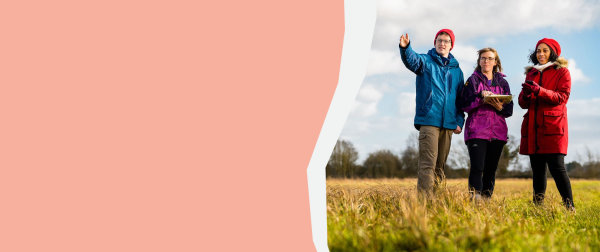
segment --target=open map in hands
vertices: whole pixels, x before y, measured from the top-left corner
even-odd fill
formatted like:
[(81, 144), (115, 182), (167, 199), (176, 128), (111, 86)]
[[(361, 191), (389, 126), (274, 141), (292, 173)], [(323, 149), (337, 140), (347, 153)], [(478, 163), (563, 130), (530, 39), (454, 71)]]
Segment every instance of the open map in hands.
[(513, 95), (499, 95), (493, 94), (495, 95), (489, 95), (484, 98), (484, 102), (487, 102), (494, 98), (496, 98), (500, 100), (501, 101), (506, 104), (511, 102), (513, 97)]

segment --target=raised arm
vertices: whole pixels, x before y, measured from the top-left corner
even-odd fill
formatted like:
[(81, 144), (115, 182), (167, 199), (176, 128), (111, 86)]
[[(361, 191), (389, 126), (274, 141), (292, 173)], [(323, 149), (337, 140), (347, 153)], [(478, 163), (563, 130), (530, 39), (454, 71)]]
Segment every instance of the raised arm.
[(409, 38), (407, 34), (401, 36), (399, 45), (401, 58), (403, 63), (409, 70), (418, 75), (423, 74), (423, 67), (424, 61), (423, 56), (418, 54), (411, 49)]

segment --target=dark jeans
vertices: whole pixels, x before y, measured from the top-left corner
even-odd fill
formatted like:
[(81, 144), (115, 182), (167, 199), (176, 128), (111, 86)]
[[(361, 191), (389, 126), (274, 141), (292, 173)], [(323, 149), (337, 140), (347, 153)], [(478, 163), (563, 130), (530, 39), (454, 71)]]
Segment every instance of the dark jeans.
[(469, 152), (471, 167), (469, 177), (469, 189), (474, 192), (480, 194), (485, 197), (491, 197), (494, 189), (496, 171), (503, 148), (506, 143), (505, 141), (497, 140), (489, 141), (481, 139), (471, 139), (467, 141), (467, 147)]
[(570, 180), (567, 174), (564, 163), (565, 154), (534, 154), (530, 155), (530, 159), (533, 175), (534, 202), (539, 203), (543, 202), (547, 184), (546, 163), (550, 172), (555, 181), (558, 190), (562, 198), (563, 202), (566, 206), (574, 206)]

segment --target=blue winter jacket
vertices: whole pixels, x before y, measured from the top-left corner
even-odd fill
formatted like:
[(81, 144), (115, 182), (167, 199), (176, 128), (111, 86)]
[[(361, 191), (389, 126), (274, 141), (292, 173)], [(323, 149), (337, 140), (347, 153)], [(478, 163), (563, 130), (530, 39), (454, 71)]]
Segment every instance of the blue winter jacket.
[(414, 122), (415, 128), (419, 129), (421, 125), (426, 125), (455, 130), (457, 126), (463, 128), (464, 120), (464, 115), (456, 95), (460, 95), (464, 82), (464, 78), (458, 62), (451, 53), (447, 59), (443, 59), (436, 51), (434, 47), (426, 54), (418, 54), (413, 51), (409, 43), (406, 48), (400, 47), (400, 55), (405, 66), (411, 71), (416, 74), (416, 112)]

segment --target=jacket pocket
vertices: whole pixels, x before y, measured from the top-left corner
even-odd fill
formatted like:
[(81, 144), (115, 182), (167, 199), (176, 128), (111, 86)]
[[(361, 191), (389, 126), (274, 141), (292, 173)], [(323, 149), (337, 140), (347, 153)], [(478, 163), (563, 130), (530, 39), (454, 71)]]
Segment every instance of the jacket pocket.
[(527, 111), (523, 117), (523, 121), (521, 127), (521, 137), (528, 137), (528, 129), (529, 115), (529, 111)]
[(506, 122), (504, 118), (500, 116), (497, 116), (498, 124), (499, 124), (500, 132), (497, 133), (500, 134), (505, 134), (507, 137), (508, 133), (508, 128)]
[(487, 116), (483, 110), (484, 109), (479, 108), (479, 109), (470, 115), (468, 116), (471, 117), (471, 118), (470, 122), (468, 126), (471, 131), (472, 129), (472, 132), (477, 129), (481, 128), (482, 120), (486, 120), (485, 119)]
[(561, 111), (544, 111), (543, 116), (543, 121), (544, 129), (543, 133), (546, 135), (562, 135), (564, 134), (563, 125), (563, 112)]
[(426, 116), (429, 112), (431, 110), (432, 104), (432, 92), (431, 90), (427, 98), (423, 103), (417, 112), (417, 115), (420, 116)]

